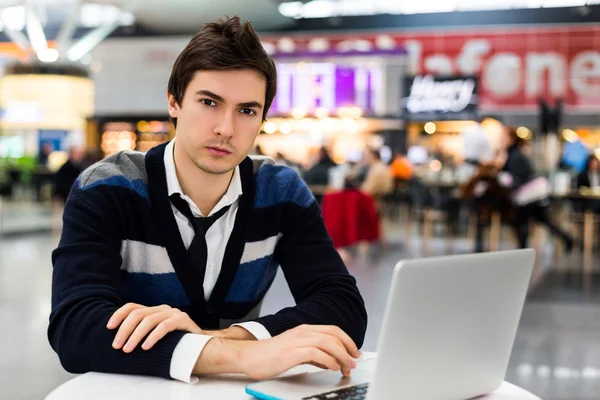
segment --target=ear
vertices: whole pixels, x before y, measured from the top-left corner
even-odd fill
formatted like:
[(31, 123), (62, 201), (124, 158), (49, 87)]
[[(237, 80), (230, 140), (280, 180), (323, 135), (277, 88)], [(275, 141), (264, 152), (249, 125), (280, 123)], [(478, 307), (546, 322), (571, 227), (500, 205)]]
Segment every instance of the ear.
[(168, 107), (168, 111), (171, 118), (177, 118), (180, 107), (177, 103), (177, 102), (174, 96), (168, 92), (167, 93)]

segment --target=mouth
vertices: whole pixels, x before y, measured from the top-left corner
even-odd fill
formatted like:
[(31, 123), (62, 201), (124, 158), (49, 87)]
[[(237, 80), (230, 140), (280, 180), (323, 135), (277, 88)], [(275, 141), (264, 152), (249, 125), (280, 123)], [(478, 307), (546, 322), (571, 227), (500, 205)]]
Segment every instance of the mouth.
[(211, 146), (207, 147), (206, 148), (209, 153), (210, 154), (214, 156), (223, 157), (232, 154), (232, 152), (226, 149), (218, 147)]

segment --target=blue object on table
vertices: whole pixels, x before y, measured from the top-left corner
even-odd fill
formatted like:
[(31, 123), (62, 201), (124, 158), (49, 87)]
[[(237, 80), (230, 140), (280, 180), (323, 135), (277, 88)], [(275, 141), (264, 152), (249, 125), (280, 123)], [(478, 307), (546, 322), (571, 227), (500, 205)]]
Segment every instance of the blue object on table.
[(263, 393), (260, 393), (246, 387), (246, 393), (260, 400), (283, 400)]
[(562, 160), (564, 164), (575, 169), (579, 173), (583, 172), (588, 158), (590, 153), (586, 146), (580, 141), (572, 143), (569, 142), (565, 143)]

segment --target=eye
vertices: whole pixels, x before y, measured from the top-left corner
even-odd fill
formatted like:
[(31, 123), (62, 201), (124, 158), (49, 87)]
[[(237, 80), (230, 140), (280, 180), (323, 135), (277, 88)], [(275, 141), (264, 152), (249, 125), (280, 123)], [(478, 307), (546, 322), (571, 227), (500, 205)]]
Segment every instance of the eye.
[(253, 110), (248, 108), (244, 108), (240, 110), (241, 113), (252, 116), (252, 115), (256, 115), (256, 112)]
[(200, 102), (204, 104), (206, 106), (212, 107), (216, 106), (216, 104), (213, 100), (207, 99), (201, 99)]

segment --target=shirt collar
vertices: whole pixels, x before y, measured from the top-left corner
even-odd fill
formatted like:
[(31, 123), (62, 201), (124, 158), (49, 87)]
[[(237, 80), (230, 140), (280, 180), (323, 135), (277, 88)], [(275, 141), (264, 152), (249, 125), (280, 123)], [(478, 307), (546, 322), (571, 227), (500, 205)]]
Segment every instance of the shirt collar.
[[(179, 194), (189, 205), (192, 212), (195, 216), (203, 216), (199, 209), (191, 199), (183, 191), (177, 177), (174, 159), (174, 152), (175, 138), (165, 147), (164, 161), (167, 184), (168, 195)], [(236, 166), (232, 179), (226, 192), (209, 214), (208, 217), (217, 212), (221, 209), (234, 203), (243, 194), (240, 170), (239, 166)]]

